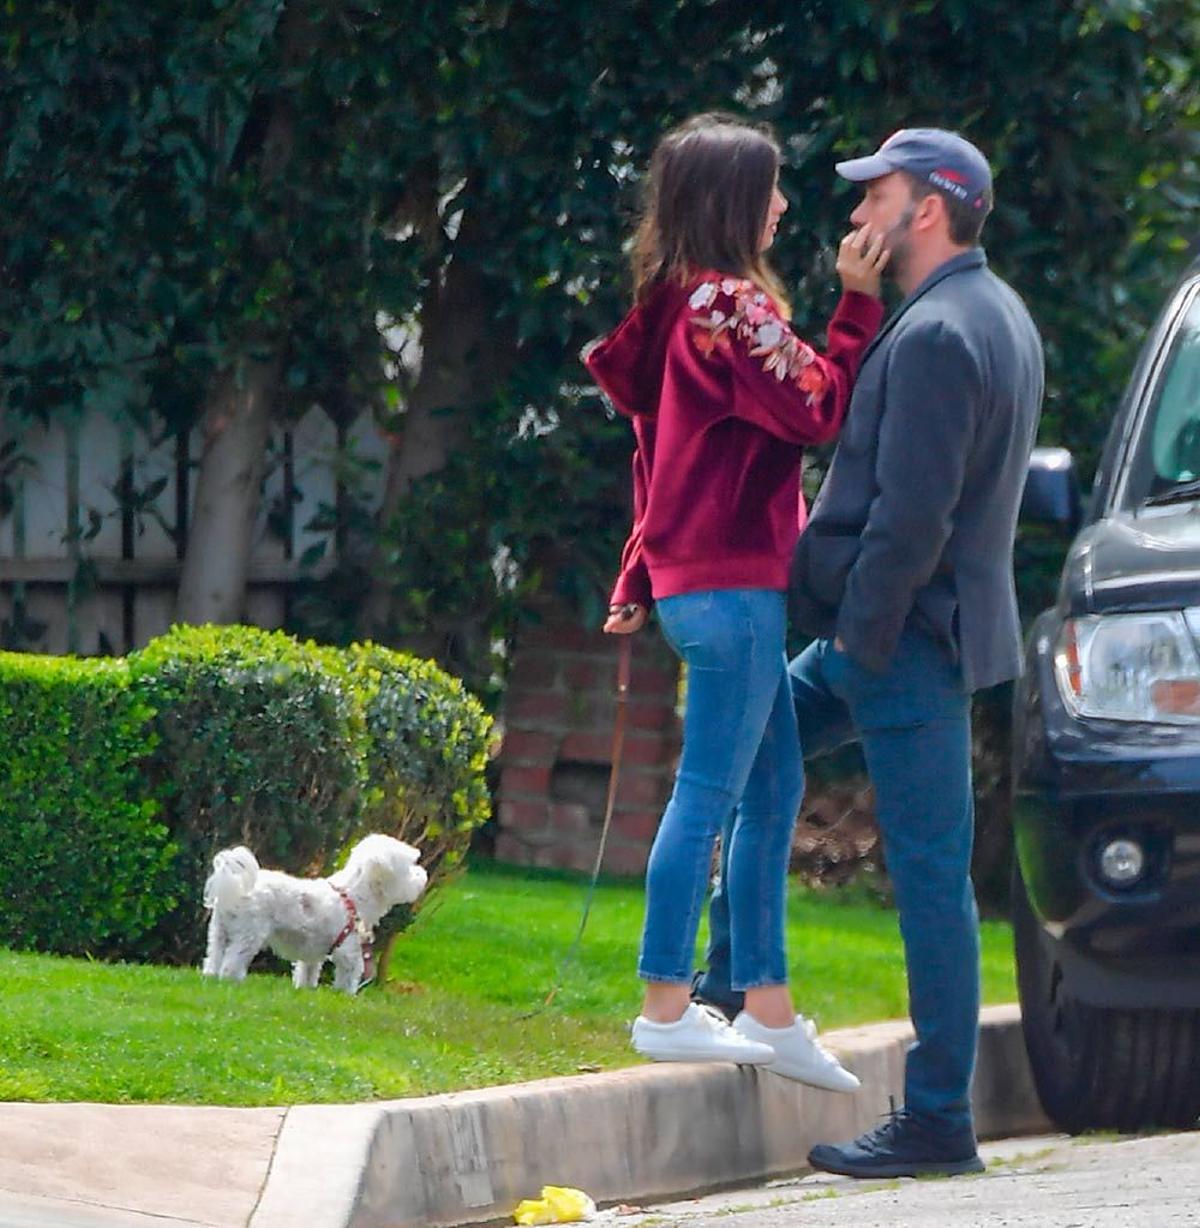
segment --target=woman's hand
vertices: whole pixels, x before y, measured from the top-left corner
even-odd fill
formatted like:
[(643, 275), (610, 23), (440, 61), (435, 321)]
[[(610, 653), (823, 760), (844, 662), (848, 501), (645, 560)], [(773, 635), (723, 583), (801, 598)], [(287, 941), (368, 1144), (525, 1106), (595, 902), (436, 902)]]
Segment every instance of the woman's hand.
[(836, 269), (845, 291), (855, 291), (876, 297), (880, 296), (882, 274), (891, 253), (884, 248), (884, 234), (875, 232), (868, 223), (861, 228), (846, 235), (841, 242), (836, 263)]
[(647, 610), (638, 603), (626, 603), (609, 606), (609, 616), (602, 628), (605, 633), (614, 634), (631, 634), (641, 629), (647, 620)]

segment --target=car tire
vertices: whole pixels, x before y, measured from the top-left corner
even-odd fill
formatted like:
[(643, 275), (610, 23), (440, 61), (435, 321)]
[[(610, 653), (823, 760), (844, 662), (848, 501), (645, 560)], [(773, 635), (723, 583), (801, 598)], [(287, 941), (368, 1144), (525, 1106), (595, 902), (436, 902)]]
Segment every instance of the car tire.
[(1057, 1126), (1073, 1134), (1092, 1128), (1129, 1132), (1152, 1128), (1189, 1128), (1200, 1118), (1200, 1010), (1103, 1009), (1080, 1002), (1072, 994), (1056, 955), (1054, 941), (1045, 933), (1033, 911), (1019, 870), (1014, 866), (1012, 896), (1014, 940), (1023, 1031), (1033, 1079), (1046, 1114)]

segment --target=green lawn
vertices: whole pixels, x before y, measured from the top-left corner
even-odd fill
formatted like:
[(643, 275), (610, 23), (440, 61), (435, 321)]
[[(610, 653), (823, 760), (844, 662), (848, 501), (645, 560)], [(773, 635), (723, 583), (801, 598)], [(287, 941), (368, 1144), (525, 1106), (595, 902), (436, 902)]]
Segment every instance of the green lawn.
[[(604, 883), (597, 892), (580, 956), (551, 1010), (537, 1012), (577, 928), (586, 885), (576, 877), (479, 866), (435, 897), (394, 951), (390, 985), (349, 999), (324, 986), (314, 994), (294, 991), (285, 975), (254, 975), (242, 986), (208, 981), (193, 970), (123, 966), (0, 951), (4, 1006), (0, 1019), (0, 1100), (274, 1104), (354, 1101), (429, 1093), (631, 1064), (625, 1031), (640, 999), (634, 970), (642, 907), (641, 887), (625, 882)], [(825, 1029), (905, 1014), (904, 976), (894, 916), (860, 892), (813, 893), (795, 887), (789, 906), (790, 948), (797, 1003)], [(989, 921), (983, 932), (984, 1000), (997, 1003), (1015, 997), (1008, 927)]]

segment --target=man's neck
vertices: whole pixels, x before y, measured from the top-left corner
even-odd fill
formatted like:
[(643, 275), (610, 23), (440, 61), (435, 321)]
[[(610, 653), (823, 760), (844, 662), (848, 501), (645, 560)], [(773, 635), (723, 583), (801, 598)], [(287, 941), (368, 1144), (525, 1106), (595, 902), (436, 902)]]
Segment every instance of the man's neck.
[(911, 250), (901, 276), (897, 278), (897, 285), (905, 296), (910, 294), (938, 269), (951, 260), (971, 250), (970, 246), (954, 244), (948, 240), (932, 242), (922, 250)]

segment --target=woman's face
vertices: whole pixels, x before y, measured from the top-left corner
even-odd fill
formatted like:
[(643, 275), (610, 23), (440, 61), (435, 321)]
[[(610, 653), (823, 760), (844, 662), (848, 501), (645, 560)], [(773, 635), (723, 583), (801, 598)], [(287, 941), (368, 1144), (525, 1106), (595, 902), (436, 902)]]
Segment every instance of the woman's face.
[(788, 202), (776, 182), (773, 188), (765, 225), (760, 241), (759, 250), (764, 252), (772, 246), (775, 236), (780, 217), (788, 209)]

